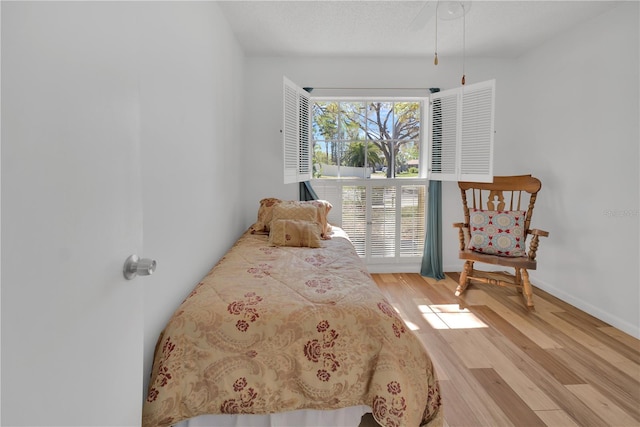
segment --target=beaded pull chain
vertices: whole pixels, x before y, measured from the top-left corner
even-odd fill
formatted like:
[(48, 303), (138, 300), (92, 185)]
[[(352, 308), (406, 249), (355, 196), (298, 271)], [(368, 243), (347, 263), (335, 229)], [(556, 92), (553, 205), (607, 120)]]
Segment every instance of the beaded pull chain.
[(463, 10), (462, 18), (463, 20), (463, 35), (462, 58), (462, 72), (461, 85), (465, 86), (466, 80), (465, 72), (466, 42), (466, 14), (465, 7), (463, 3), (461, 3), (461, 6)]
[(437, 45), (437, 41), (438, 31), (437, 27), (438, 25), (438, 11), (439, 1), (436, 6), (435, 21), (435, 50), (434, 65), (438, 65)]

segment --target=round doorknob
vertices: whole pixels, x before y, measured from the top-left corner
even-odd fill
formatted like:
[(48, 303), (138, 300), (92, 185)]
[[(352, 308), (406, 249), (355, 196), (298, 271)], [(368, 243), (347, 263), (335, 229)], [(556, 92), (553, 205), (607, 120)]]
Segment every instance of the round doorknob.
[(141, 259), (136, 255), (131, 255), (126, 260), (123, 268), (123, 272), (124, 276), (127, 280), (131, 280), (138, 275), (151, 275), (155, 271), (156, 267), (156, 261), (151, 259), (145, 258)]

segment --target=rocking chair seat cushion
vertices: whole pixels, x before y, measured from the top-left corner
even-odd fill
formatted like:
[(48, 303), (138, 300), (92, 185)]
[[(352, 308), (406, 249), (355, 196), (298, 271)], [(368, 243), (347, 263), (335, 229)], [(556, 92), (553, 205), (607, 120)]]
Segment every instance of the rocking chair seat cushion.
[(525, 211), (494, 211), (475, 209), (470, 209), (470, 220), (469, 224), (470, 238), (468, 249), (485, 254), (506, 257), (521, 257), (526, 256), (525, 235), (524, 224), (526, 213)]

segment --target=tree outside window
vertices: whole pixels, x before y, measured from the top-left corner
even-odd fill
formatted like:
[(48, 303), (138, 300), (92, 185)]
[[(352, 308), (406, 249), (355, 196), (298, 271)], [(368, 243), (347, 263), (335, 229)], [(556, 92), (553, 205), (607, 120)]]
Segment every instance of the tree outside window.
[(417, 177), (420, 162), (421, 120), (421, 101), (318, 101), (313, 102), (312, 131), (314, 178), (388, 178)]

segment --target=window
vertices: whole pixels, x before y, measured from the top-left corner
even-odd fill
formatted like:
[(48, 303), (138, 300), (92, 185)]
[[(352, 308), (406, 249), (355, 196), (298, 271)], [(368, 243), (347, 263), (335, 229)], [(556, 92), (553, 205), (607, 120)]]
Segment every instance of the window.
[(334, 99), (312, 98), (310, 102), (311, 108), (311, 141), (313, 186), (318, 196), (329, 201), (334, 205), (332, 221), (348, 233), (358, 253), (369, 265), (376, 264), (419, 262), (422, 256), (425, 234), (426, 183), (422, 172), (421, 151), (423, 136), (423, 114), (427, 99)]
[(312, 118), (311, 141), (313, 164), (313, 177), (326, 179), (373, 178), (416, 178), (420, 176), (420, 165), (423, 99), (399, 100), (329, 100), (315, 99), (311, 101), (312, 109)]
[(431, 94), (430, 98), (386, 99), (334, 99), (312, 98), (306, 92), (284, 77), (284, 145), (285, 183), (313, 179), (313, 187), (320, 198), (330, 201), (334, 206), (329, 215), (329, 222), (342, 227), (349, 235), (357, 251), (369, 266), (387, 263), (419, 262), (422, 256), (426, 218), (426, 179), (444, 180), (491, 181), (493, 172), (493, 152), (495, 80)]
[[(415, 100), (393, 101), (386, 100), (315, 101), (311, 109), (309, 94), (284, 77), (284, 183), (305, 181), (313, 177), (360, 178), (425, 176), (421, 150), (423, 103)], [(440, 180), (492, 182), (493, 174), (495, 79), (480, 83), (435, 93), (430, 95), (428, 153), (426, 178)]]

